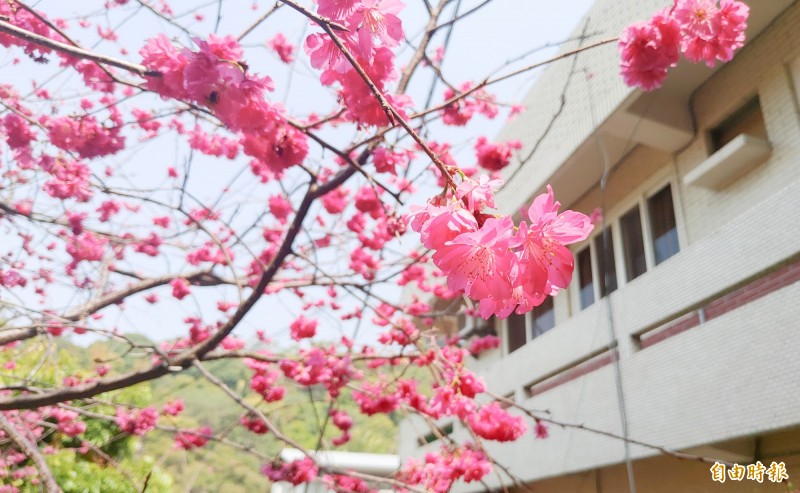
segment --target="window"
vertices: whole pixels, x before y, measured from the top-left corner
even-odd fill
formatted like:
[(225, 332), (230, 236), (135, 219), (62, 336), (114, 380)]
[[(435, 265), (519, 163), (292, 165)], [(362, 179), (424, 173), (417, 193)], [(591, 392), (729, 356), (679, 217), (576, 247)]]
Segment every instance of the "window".
[(735, 138), (741, 134), (745, 134), (762, 139), (768, 140), (763, 114), (760, 105), (760, 101), (757, 96), (744, 105), (716, 127), (710, 131), (711, 142), (714, 151), (719, 150)]
[(592, 269), (591, 254), (590, 249), (587, 247), (577, 254), (577, 262), (579, 282), (579, 291), (580, 305), (582, 309), (594, 304), (594, 290)]
[(648, 208), (654, 253), (655, 264), (657, 265), (679, 252), (679, 246), (675, 214), (673, 205), (672, 194), (670, 185), (668, 185), (648, 199)]
[(548, 296), (540, 306), (535, 307), (530, 314), (531, 322), (531, 338), (535, 338), (543, 334), (555, 326), (555, 314), (553, 304), (553, 298)]
[(610, 218), (609, 225), (590, 239), (589, 244), (575, 254), (576, 272), (574, 276), (573, 303), (583, 309), (616, 290), (620, 284), (626, 284), (678, 253), (680, 249), (678, 226), (672, 193), (672, 184), (666, 184), (652, 194), (640, 196), (635, 205), (629, 208), (620, 216)]
[(509, 354), (513, 352), (526, 344), (527, 340), (526, 320), (526, 316), (513, 313), (506, 319), (507, 351)]
[(507, 353), (510, 354), (523, 346), (528, 342), (540, 336), (555, 327), (555, 314), (552, 297), (548, 296), (540, 305), (536, 307), (529, 313), (524, 315), (519, 315), (513, 312), (506, 320), (506, 342)]
[(598, 278), (601, 298), (617, 289), (617, 279), (615, 255), (613, 239), (610, 228), (605, 228), (602, 233), (596, 236), (594, 240), (594, 248), (596, 256), (598, 269)]
[(627, 281), (631, 281), (645, 272), (647, 269), (642, 229), (640, 209), (637, 205), (623, 216), (620, 220), (622, 235), (623, 247), (627, 277)]
[(771, 154), (772, 146), (769, 142), (764, 118), (758, 97), (755, 97), (714, 128), (709, 131), (709, 143), (712, 151), (708, 158), (684, 176), (684, 182), (688, 185), (717, 190), (721, 190), (744, 175), (751, 169), (765, 160)]
[(611, 227), (607, 227), (599, 234), (595, 235), (588, 246), (576, 254), (576, 276), (578, 284), (578, 296), (580, 308), (583, 309), (593, 304), (597, 300), (618, 289), (614, 241)]

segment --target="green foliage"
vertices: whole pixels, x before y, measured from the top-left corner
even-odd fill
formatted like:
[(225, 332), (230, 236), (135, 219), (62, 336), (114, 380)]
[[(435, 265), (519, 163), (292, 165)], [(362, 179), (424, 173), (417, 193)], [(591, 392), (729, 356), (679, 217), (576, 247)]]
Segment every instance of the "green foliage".
[[(217, 441), (210, 441), (204, 448), (186, 451), (174, 447), (174, 433), (157, 429), (141, 438), (122, 434), (113, 420), (83, 417), (87, 430), (80, 438), (72, 438), (53, 433), (44, 440), (58, 451), (47, 457), (59, 484), (67, 492), (139, 492), (150, 473), (147, 492), (184, 491), (195, 493), (265, 491), (269, 482), (260, 472), (264, 459)], [(205, 366), (227, 385), (264, 412), (275, 425), (299, 444), (310, 449), (330, 447), (331, 440), (342, 433), (327, 418), (331, 405), (348, 413), (354, 420), (351, 441), (337, 450), (379, 453), (395, 453), (397, 417), (384, 415), (367, 417), (360, 414), (349, 390), (345, 389), (339, 399), (333, 403), (324, 388), (307, 388), (285, 381), (286, 395), (282, 401), (266, 404), (249, 391), (250, 370), (239, 360), (210, 361)], [(138, 407), (163, 405), (167, 401), (182, 399), (187, 409), (178, 417), (163, 416), (158, 423), (167, 427), (186, 429), (207, 426), (230, 441), (251, 448), (266, 457), (275, 457), (285, 445), (270, 435), (254, 435), (239, 424), (245, 411), (194, 368), (156, 381), (101, 395), (101, 403), (72, 402), (75, 407), (84, 407), (94, 413), (113, 417), (116, 408), (110, 402)], [(47, 347), (28, 347), (14, 374), (23, 376), (44, 359), (35, 376), (40, 385), (60, 383), (67, 374), (92, 375), (98, 360), (110, 360), (115, 372), (133, 370), (150, 363), (148, 357), (115, 358), (125, 351), (117, 342), (97, 342), (86, 348), (74, 346), (64, 339), (57, 339), (57, 354)], [(83, 440), (102, 451), (79, 454), (72, 450), (81, 446)], [(7, 385), (14, 380), (0, 377), (0, 382)]]
[[(153, 457), (134, 453), (140, 445), (140, 438), (122, 434), (113, 420), (87, 416), (81, 416), (87, 430), (78, 437), (71, 437), (61, 433), (45, 432), (41, 438), (41, 444), (52, 448), (56, 452), (44, 455), (58, 484), (66, 493), (121, 492), (141, 492), (147, 477), (147, 492), (155, 493), (172, 491), (173, 480), (156, 466)], [(74, 346), (65, 340), (58, 340), (54, 347), (35, 341), (26, 345), (17, 353), (16, 368), (0, 377), (0, 385), (17, 385), (25, 375), (32, 374), (37, 384), (43, 386), (59, 384), (66, 375), (81, 374), (81, 370), (90, 371), (88, 350)], [(153, 400), (149, 385), (144, 384), (104, 394), (103, 400), (134, 406), (144, 406)], [(108, 416), (115, 416), (115, 406), (110, 404), (94, 404), (89, 406), (83, 401), (72, 401), (71, 406), (78, 408), (88, 408), (92, 413)], [(26, 478), (15, 480), (15, 485), (25, 492), (40, 492), (40, 486), (33, 484)], [(11, 354), (0, 352), (0, 364)], [(85, 444), (89, 445), (87, 453), (76, 452)], [(32, 465), (29, 461), (20, 465)]]
[[(141, 457), (134, 461), (130, 460), (123, 461), (118, 467), (110, 467), (99, 459), (95, 462), (91, 460), (87, 460), (74, 452), (65, 450), (55, 454), (47, 456), (47, 461), (59, 485), (65, 493), (104, 493), (108, 492), (123, 493), (137, 493), (141, 492), (146, 481), (148, 493), (166, 493), (172, 491), (173, 484), (171, 478), (155, 468), (152, 457)], [(39, 492), (40, 488), (32, 486), (22, 492)]]

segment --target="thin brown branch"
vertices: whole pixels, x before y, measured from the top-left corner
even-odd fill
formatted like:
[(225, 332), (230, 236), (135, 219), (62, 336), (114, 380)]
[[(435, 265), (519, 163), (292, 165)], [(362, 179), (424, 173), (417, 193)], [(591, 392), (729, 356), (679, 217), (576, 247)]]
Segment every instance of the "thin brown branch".
[(401, 94), (405, 92), (412, 77), (421, 61), (425, 58), (425, 53), (435, 31), (438, 20), (445, 6), (450, 0), (441, 0), (434, 10), (429, 10), (430, 16), (422, 38), (413, 56), (404, 70), (398, 83), (397, 93)]
[(152, 71), (141, 65), (129, 62), (116, 58), (96, 53), (42, 36), (18, 27), (4, 20), (0, 20), (0, 31), (10, 35), (69, 55), (120, 68), (137, 74), (141, 76), (156, 76), (160, 75), (158, 72)]
[[(239, 395), (202, 365), (199, 361), (195, 360), (194, 365), (205, 378), (220, 389), (240, 406), (252, 414), (259, 418), (268, 429), (275, 437), (286, 444), (299, 450), (305, 450), (299, 443), (284, 435), (260, 409), (248, 403)], [(306, 453), (313, 461), (315, 459)]]
[(446, 166), (421, 137), (409, 124), (405, 119), (388, 101), (350, 51), (330, 26), (321, 23), (321, 26), (331, 38), (339, 49), (345, 56), (376, 98), (389, 119), (390, 122), (399, 123), (411, 137), (429, 157), (439, 170), (448, 186), (455, 190), (456, 185)]
[(325, 141), (313, 132), (306, 126), (300, 124), (291, 119), (287, 119), (290, 125), (302, 132), (321, 146), (335, 154), (350, 165), (356, 168), (358, 172), (364, 176), (368, 181), (386, 192), (397, 202), (402, 205), (403, 201), (398, 193), (391, 190), (387, 186), (375, 179), (372, 175), (368, 173), (366, 169), (357, 162), (347, 153)]
[(457, 94), (453, 97), (436, 106), (424, 110), (409, 116), (409, 120), (416, 119), (441, 110), (458, 101), (482, 89), (521, 74), (552, 63), (578, 54), (584, 51), (599, 47), (611, 43), (616, 42), (619, 38), (607, 38), (574, 50), (570, 50), (543, 61), (537, 62), (516, 70), (504, 75), (493, 78), (487, 78), (478, 84), (466, 91)]
[(466, 17), (475, 13), (493, 1), (491, 0), (484, 0), (484, 1), (471, 9), (445, 22), (434, 27), (432, 31), (434, 32), (438, 30), (453, 24), (461, 20)]
[(336, 31), (349, 32), (350, 30), (345, 26), (326, 17), (321, 16), (309, 10), (301, 5), (290, 0), (279, 0), (283, 3), (315, 22), (321, 26), (329, 26)]
[(196, 35), (180, 24), (149, 4), (146, 0), (137, 0), (138, 4), (153, 14), (174, 27), (182, 31), (186, 34), (190, 36)]
[(274, 6), (268, 10), (257, 19), (236, 38), (240, 42), (249, 34), (254, 30), (262, 23), (271, 15), (280, 8), (280, 3), (276, 2)]
[[(285, 259), (291, 252), (293, 244), (314, 201), (339, 186), (356, 173), (355, 167), (347, 167), (321, 186), (311, 182), (304, 197), (277, 253), (265, 270), (253, 291), (221, 328), (202, 343), (148, 369), (130, 372), (119, 376), (95, 381), (71, 387), (62, 387), (35, 394), (26, 394), (0, 398), (0, 410), (27, 409), (50, 405), (70, 400), (92, 397), (102, 393), (128, 387), (140, 383), (156, 379), (173, 372), (178, 372), (191, 367), (194, 361), (200, 359), (219, 345), (222, 340), (230, 334), (261, 297), (264, 291), (281, 267)], [(358, 162), (363, 164), (370, 154), (365, 151), (359, 157)]]
[(28, 327), (4, 329), (0, 332), (0, 346), (15, 342), (33, 338), (38, 334), (41, 327), (37, 326), (28, 326)]
[(50, 469), (35, 443), (31, 443), (14, 425), (3, 413), (0, 413), (0, 427), (5, 433), (20, 449), (23, 453), (33, 461), (39, 473), (39, 477), (46, 493), (58, 493), (62, 491), (57, 484)]
[(231, 284), (212, 274), (209, 270), (205, 270), (183, 275), (179, 275), (175, 274), (152, 278), (145, 279), (141, 282), (120, 290), (114, 291), (107, 294), (74, 311), (64, 315), (61, 318), (67, 321), (77, 321), (106, 307), (117, 303), (135, 294), (157, 287), (165, 285), (176, 279), (182, 278), (187, 280), (191, 285), (210, 286), (225, 284)]
[[(18, 0), (14, 0), (15, 3), (45, 24), (51, 29), (58, 34), (75, 47), (79, 47), (79, 45), (73, 40), (62, 30), (48, 19), (31, 7)], [(123, 82), (116, 78), (104, 65), (97, 63), (97, 65), (112, 81), (123, 83)]]

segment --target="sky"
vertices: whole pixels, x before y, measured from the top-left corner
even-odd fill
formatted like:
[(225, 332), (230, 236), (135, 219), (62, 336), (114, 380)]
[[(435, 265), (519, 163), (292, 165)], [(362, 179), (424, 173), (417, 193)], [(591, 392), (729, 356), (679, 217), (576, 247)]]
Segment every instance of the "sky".
[[(510, 60), (539, 47), (565, 40), (591, 4), (591, 0), (566, 0), (558, 4), (535, 0), (496, 0), (460, 21), (452, 31), (442, 72), (449, 81), (457, 85), (463, 82), (481, 80)], [(314, 30), (300, 14), (282, 6), (272, 19), (243, 39), (249, 70), (272, 77), (276, 87), (273, 97), (284, 102), (292, 114), (325, 113), (334, 103), (330, 90), (320, 89), (318, 72), (311, 68), (302, 52), (293, 66), (285, 67), (264, 45), (264, 41), (280, 32), (297, 44)], [(134, 40), (130, 44), (101, 42), (90, 45), (97, 51), (138, 61), (136, 42), (164, 31), (187, 45), (191, 43), (188, 35), (177, 31), (153, 15), (129, 15), (133, 10), (126, 7), (106, 15), (95, 1), (65, 2), (58, 0), (41, 0), (34, 5), (52, 16), (59, 14), (75, 22), (89, 11), (97, 13), (89, 17), (94, 22), (103, 21), (117, 32), (122, 40)], [(110, 309), (105, 322), (126, 331), (138, 332), (156, 340), (185, 335), (187, 325), (180, 320), (198, 311), (211, 314), (216, 296), (198, 294), (194, 304), (177, 307), (164, 303), (151, 306), (132, 300), (125, 311)], [(156, 186), (164, 181), (166, 166), (178, 166), (185, 157), (181, 148), (164, 139), (132, 148), (125, 157), (138, 164), (129, 171), (128, 178)], [(255, 329), (265, 329), (278, 340), (287, 340), (288, 326), (300, 311), (300, 303), (295, 299), (271, 297), (260, 302), (236, 331), (240, 337), (250, 338)], [(492, 121), (479, 118), (465, 129), (432, 127), (431, 139), (453, 142), (457, 160), (472, 161), (472, 144), (478, 135), (493, 137), (506, 119), (502, 116)], [(238, 168), (210, 159), (197, 159), (188, 187), (199, 197), (209, 199), (219, 194), (219, 183), (231, 180)], [(220, 11), (218, 32), (238, 34), (273, 3), (228, 1)], [(218, 1), (181, 0), (170, 3), (176, 13), (186, 12), (185, 19), (190, 30), (200, 33), (212, 31), (218, 15)], [(539, 72), (534, 71), (491, 88), (499, 101), (511, 104), (521, 101)], [(414, 43), (426, 19), (422, 0), (407, 0), (407, 5), (401, 16), (407, 36)], [(431, 72), (419, 72), (412, 81), (409, 93), (419, 102), (424, 101), (431, 83)], [(322, 337), (337, 338), (342, 327), (336, 318), (320, 313)], [(35, 69), (26, 72), (3, 71), (6, 81), (25, 86), (33, 78), (42, 79)], [(543, 49), (507, 68), (511, 70), (552, 56), (558, 48)], [(74, 76), (67, 73), (49, 82), (47, 87), (54, 92), (70, 87)], [(465, 12), (482, 2), (478, 0), (455, 0), (450, 8), (459, 4), (460, 12)], [(360, 333), (367, 338), (378, 332), (369, 327), (368, 317)], [(439, 83), (434, 92), (434, 102), (442, 100), (443, 87)], [(0, 69), (7, 64), (13, 55), (0, 55)], [(380, 294), (399, 300), (399, 292), (388, 290)], [(400, 60), (407, 60), (412, 50), (406, 47), (399, 55)], [(252, 184), (240, 181), (234, 183), (240, 192)], [(443, 43), (444, 32), (431, 43), (435, 48)], [(95, 32), (86, 32), (87, 39), (97, 40)], [(205, 18), (200, 21), (192, 19), (198, 11)], [(160, 291), (162, 297), (169, 297), (168, 288)], [(453, 10), (448, 10), (442, 18), (450, 18)], [(42, 66), (42, 74), (50, 69)], [(344, 134), (353, 130), (341, 129)]]

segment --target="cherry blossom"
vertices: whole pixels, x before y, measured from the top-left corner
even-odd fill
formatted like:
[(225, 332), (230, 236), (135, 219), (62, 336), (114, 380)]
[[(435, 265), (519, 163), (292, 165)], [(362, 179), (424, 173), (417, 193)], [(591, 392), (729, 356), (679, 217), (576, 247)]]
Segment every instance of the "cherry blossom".
[(288, 64), (293, 62), (295, 58), (294, 51), (295, 53), (295, 46), (288, 41), (282, 33), (278, 33), (271, 39), (267, 42), (267, 46), (275, 51), (281, 61)]
[(626, 84), (638, 86), (647, 91), (660, 87), (666, 78), (668, 69), (677, 65), (680, 57), (680, 28), (677, 20), (669, 15), (667, 10), (654, 16), (647, 22), (636, 23), (626, 28), (619, 40), (619, 45), (622, 55), (621, 74)]
[(647, 91), (659, 88), (666, 78), (668, 68), (676, 66), (682, 52), (690, 62), (704, 61), (708, 67), (713, 67), (717, 61), (727, 62), (733, 58), (734, 52), (744, 45), (749, 7), (739, 0), (690, 0), (677, 0), (672, 9), (666, 9), (654, 15), (649, 21), (636, 23), (626, 28), (618, 43), (621, 53), (621, 74), (626, 84), (639, 87)]

